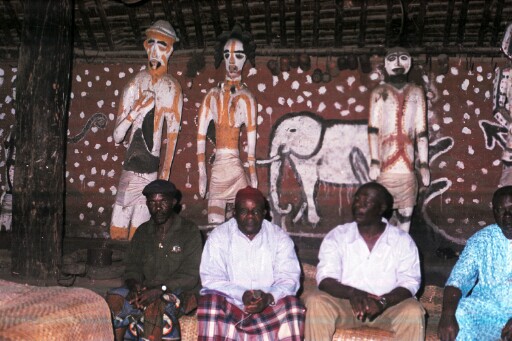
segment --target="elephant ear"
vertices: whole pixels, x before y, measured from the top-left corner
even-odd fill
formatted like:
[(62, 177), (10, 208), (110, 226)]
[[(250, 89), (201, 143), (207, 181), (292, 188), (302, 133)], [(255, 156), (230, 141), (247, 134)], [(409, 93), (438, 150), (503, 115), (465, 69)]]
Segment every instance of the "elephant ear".
[(293, 119), (294, 121), (290, 128), (288, 145), (291, 154), (301, 158), (308, 158), (310, 157), (319, 150), (323, 133), (322, 124), (316, 119), (309, 116), (298, 116)]

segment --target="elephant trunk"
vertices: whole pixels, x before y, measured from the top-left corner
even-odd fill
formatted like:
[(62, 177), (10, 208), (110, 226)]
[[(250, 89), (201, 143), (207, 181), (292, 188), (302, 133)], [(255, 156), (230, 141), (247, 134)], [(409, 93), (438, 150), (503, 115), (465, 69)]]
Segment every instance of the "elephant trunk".
[(274, 139), (272, 142), (272, 146), (270, 156), (270, 160), (274, 160), (273, 161), (270, 166), (270, 190), (271, 202), (273, 207), (277, 213), (282, 214), (286, 214), (290, 213), (292, 208), (289, 203), (286, 209), (281, 209), (279, 202), (279, 196), (277, 190), (277, 184), (280, 176), (280, 172), (282, 164), (282, 158), (280, 144)]

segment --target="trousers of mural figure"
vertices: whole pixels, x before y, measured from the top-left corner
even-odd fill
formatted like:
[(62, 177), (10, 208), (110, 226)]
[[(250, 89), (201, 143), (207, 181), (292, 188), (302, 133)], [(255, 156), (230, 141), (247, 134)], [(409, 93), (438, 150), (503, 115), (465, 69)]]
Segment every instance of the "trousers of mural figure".
[[(512, 111), (512, 81), (511, 77), (512, 73), (512, 68), (508, 67), (504, 68), (497, 68), (494, 80), (493, 113), (494, 117), (501, 125), (507, 129), (507, 135), (501, 159), (502, 159), (502, 174), (500, 180), (499, 186), (505, 186), (512, 185), (512, 119), (511, 115)], [(507, 28), (502, 43), (501, 48), (503, 52), (509, 60), (512, 60), (512, 23)]]
[[(131, 239), (139, 225), (151, 218), (141, 191), (146, 185), (157, 178), (168, 180), (173, 159), (177, 138), (181, 123), (183, 100), (181, 87), (177, 80), (167, 74), (169, 58), (173, 51), (173, 45), (178, 39), (174, 29), (168, 22), (160, 20), (146, 30), (146, 38), (144, 44), (148, 57), (148, 64), (146, 69), (139, 72), (124, 88), (113, 135), (116, 143), (120, 143), (124, 141), (127, 148), (113, 210), (110, 228), (111, 239), (122, 240)], [(167, 140), (162, 163), (160, 159), (162, 140)], [(166, 125), (166, 136), (163, 136), (164, 120)]]
[[(209, 91), (203, 100), (199, 110), (197, 141), (197, 153), (199, 173), (199, 193), (202, 198), (206, 197), (207, 180), (206, 165), (206, 135), (209, 124), (213, 121), (215, 128), (215, 159), (211, 168), (211, 175), (209, 180), (208, 201), (208, 223), (213, 224), (224, 222), (230, 211), (238, 190), (249, 185), (257, 189), (258, 183), (255, 165), (256, 131), (256, 100), (250, 91), (242, 81), (242, 70), (247, 58), (254, 66), (255, 46), (251, 34), (243, 31), (239, 25), (235, 25), (231, 32), (222, 34), (219, 38), (215, 50), (215, 64), (217, 68), (224, 59), (226, 70), (225, 80)], [(245, 125), (247, 136), (247, 160), (249, 171), (248, 177), (239, 154), (239, 138), (242, 125)]]
[(407, 81), (407, 74), (411, 67), (412, 60), (410, 55), (404, 48), (393, 48), (388, 51), (385, 58), (386, 81), (378, 85), (371, 93), (370, 112), (368, 127), (368, 135), (371, 159), (370, 168), (370, 179), (375, 180), (385, 186), (394, 197), (394, 217), (400, 228), (405, 231), (409, 232), (412, 213), (417, 200), (418, 184), (415, 171), (415, 146), (419, 160), (419, 168), (422, 182), (424, 186), (428, 186), (430, 182), (430, 174), (428, 160), (428, 135), (426, 115), (426, 103), (424, 91), (421, 87)]

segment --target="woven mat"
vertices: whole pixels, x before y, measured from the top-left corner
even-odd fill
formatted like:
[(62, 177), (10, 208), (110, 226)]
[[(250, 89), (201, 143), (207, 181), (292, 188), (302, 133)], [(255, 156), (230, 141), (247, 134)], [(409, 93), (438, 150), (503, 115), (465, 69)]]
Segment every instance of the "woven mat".
[(87, 289), (81, 288), (51, 287), (39, 287), (26, 285), (0, 280), (0, 340), (48, 340), (65, 341), (86, 340), (95, 341), (99, 340), (106, 341), (114, 339), (110, 312), (106, 302), (101, 296)]
[(197, 319), (195, 315), (195, 314), (191, 316), (184, 315), (186, 316), (184, 316), (180, 317), (179, 322), (180, 320), (181, 337), (181, 341), (196, 341), (197, 339)]

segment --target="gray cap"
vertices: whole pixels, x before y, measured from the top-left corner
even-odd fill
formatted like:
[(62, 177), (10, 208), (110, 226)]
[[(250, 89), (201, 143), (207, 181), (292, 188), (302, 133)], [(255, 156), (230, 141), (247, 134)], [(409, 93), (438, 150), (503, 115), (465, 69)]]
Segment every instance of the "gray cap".
[(162, 179), (158, 179), (151, 182), (143, 188), (142, 195), (147, 196), (153, 194), (161, 194), (173, 196), (174, 198), (177, 191), (176, 186), (171, 182)]
[(174, 39), (177, 43), (179, 40), (174, 29), (170, 23), (164, 20), (158, 20), (151, 26), (145, 31), (146, 35), (151, 31), (157, 32), (170, 37)]

